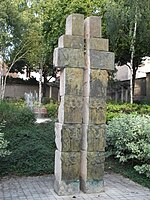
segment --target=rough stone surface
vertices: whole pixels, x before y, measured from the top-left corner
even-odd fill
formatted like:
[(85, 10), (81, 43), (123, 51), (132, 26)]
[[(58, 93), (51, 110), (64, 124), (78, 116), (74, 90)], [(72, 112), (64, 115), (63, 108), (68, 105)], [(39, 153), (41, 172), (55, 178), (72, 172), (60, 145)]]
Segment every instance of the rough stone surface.
[(73, 192), (79, 192), (79, 184), (81, 190), (86, 193), (101, 192), (103, 189), (104, 163), (105, 159), (104, 153), (105, 147), (105, 134), (106, 112), (106, 96), (108, 77), (108, 73), (106, 70), (114, 70), (114, 54), (108, 51), (108, 39), (101, 39), (101, 18), (96, 16), (86, 18), (84, 24), (84, 16), (79, 14), (71, 14), (66, 21), (66, 35), (60, 36), (58, 44), (58, 48), (55, 48), (53, 61), (56, 68), (60, 68), (60, 94), (61, 100), (58, 112), (58, 123), (56, 123), (55, 128), (56, 137), (55, 139), (57, 150), (55, 153), (55, 191), (60, 195), (64, 195), (73, 194)]
[(63, 125), (59, 123), (55, 123), (55, 140), (56, 146), (59, 151), (68, 152), (80, 152), (81, 139), (82, 133), (82, 125), (80, 124), (73, 124), (75, 125), (69, 124), (65, 124)]
[(110, 70), (114, 70), (114, 53), (110, 52), (99, 51), (95, 50), (88, 50), (86, 54), (88, 60), (88, 64), (90, 67), (91, 68)]
[(104, 183), (103, 179), (104, 173), (104, 163), (105, 157), (103, 152), (93, 152), (81, 151), (81, 162), (82, 166), (81, 164), (80, 178), (80, 187), (83, 192), (87, 193), (91, 193), (100, 192), (104, 190)]
[(82, 97), (80, 97), (65, 95), (67, 96), (62, 96), (61, 99), (60, 105), (58, 111), (58, 122), (61, 123), (74, 123), (72, 124), (76, 123), (78, 124), (82, 123), (82, 111), (83, 101)]
[(88, 126), (87, 137), (88, 139), (87, 140), (88, 152), (98, 152), (103, 151), (104, 153), (105, 149), (105, 129), (106, 131), (105, 125), (100, 125), (102, 126), (98, 125), (99, 126), (94, 125), (90, 125)]
[(103, 152), (88, 152), (87, 155), (87, 180), (102, 180), (104, 175), (104, 169), (105, 153)]
[(69, 67), (78, 68), (84, 68), (84, 50), (80, 49), (63, 48), (55, 48), (54, 50), (53, 61), (54, 67), (61, 68)]
[(93, 38), (91, 37), (96, 38), (100, 38), (101, 36), (101, 18), (97, 16), (90, 16), (92, 17), (87, 17), (85, 20), (85, 38)]
[(63, 35), (59, 38), (58, 43), (58, 47), (63, 48), (67, 48), (80, 49), (84, 49), (84, 38), (81, 36), (65, 35)]
[(108, 74), (106, 70), (95, 69), (91, 69), (90, 82), (90, 97), (98, 98), (102, 98), (106, 97), (107, 90), (108, 80)]
[(84, 36), (84, 15), (80, 14), (72, 14), (68, 16), (66, 20), (66, 30), (65, 34), (68, 35), (83, 36)]
[(79, 192), (79, 176), (80, 158), (80, 152), (63, 152), (56, 150), (55, 155), (55, 179), (54, 188), (58, 195), (67, 195), (72, 194), (75, 192)]
[(82, 96), (83, 92), (83, 69), (77, 68), (65, 68), (65, 69), (61, 71), (60, 78), (60, 96), (67, 95), (69, 95)]
[(79, 180), (75, 181), (74, 180), (72, 181), (66, 181), (68, 182), (61, 180), (63, 181), (59, 181), (55, 180), (54, 184), (54, 188), (55, 192), (57, 192), (58, 195), (62, 196), (66, 196), (74, 194), (78, 194), (80, 191), (80, 184)]
[(89, 194), (94, 193), (99, 193), (104, 192), (104, 181), (103, 179), (99, 180), (87, 180), (85, 181), (81, 179), (81, 183), (82, 187), (81, 190), (85, 193)]
[(108, 44), (108, 42), (109, 44), (108, 39), (98, 38), (90, 38), (86, 39), (86, 49), (91, 49), (101, 51), (108, 51), (109, 47)]
[(89, 98), (90, 92), (90, 77), (91, 69), (87, 68), (84, 69), (84, 73), (83, 78), (84, 76), (83, 80), (84, 84), (83, 85), (83, 97), (85, 97)]

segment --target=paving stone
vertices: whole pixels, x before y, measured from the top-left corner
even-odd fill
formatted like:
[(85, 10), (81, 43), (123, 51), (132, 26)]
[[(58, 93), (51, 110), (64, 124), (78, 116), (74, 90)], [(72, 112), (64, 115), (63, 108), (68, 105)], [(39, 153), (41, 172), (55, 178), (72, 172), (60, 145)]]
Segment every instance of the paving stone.
[[(75, 194), (76, 198), (73, 198), (73, 195), (67, 196), (62, 196), (64, 197), (59, 196), (55, 193), (53, 188), (54, 182), (54, 176), (50, 175), (41, 176), (35, 177), (16, 177), (16, 182), (14, 185), (14, 179), (12, 178), (3, 178), (0, 182), (0, 200), (71, 200), (75, 199), (80, 200), (150, 200), (150, 190), (139, 185), (128, 179), (121, 176), (117, 174), (107, 174), (104, 176), (105, 184), (105, 192), (103, 192), (96, 194), (85, 194), (83, 193)], [(22, 187), (22, 185), (26, 185), (27, 183), (31, 187), (30, 190), (31, 194), (29, 195), (25, 195), (24, 190), (27, 190)], [(34, 185), (38, 185), (39, 189), (39, 190), (35, 191), (37, 192), (37, 197), (35, 192)], [(17, 196), (11, 196), (11, 191), (15, 194), (17, 194)], [(7, 196), (5, 196), (4, 197), (4, 192), (5, 190), (5, 195), (7, 191)], [(16, 193), (17, 189), (18, 190), (23, 192), (20, 192)]]

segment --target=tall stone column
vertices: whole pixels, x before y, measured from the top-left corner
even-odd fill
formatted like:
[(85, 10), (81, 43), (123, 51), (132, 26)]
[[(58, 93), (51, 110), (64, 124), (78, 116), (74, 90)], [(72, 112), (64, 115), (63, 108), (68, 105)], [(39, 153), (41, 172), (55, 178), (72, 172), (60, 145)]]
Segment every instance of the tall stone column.
[(61, 69), (60, 76), (60, 94), (61, 100), (58, 112), (58, 123), (55, 124), (55, 140), (57, 149), (55, 153), (55, 182), (54, 189), (58, 195), (67, 195), (71, 194), (78, 193), (80, 188), (79, 176), (80, 170), (80, 151), (82, 131), (82, 112), (83, 102), (82, 98), (83, 94), (83, 79), (84, 57), (84, 16), (79, 14), (73, 14), (67, 17), (66, 24), (66, 34), (60, 37), (58, 43), (58, 47), (54, 51), (54, 66)]
[(103, 187), (104, 163), (105, 158), (104, 154), (105, 148), (106, 98), (106, 93), (108, 78), (107, 70), (112, 70), (114, 66), (114, 54), (108, 51), (108, 39), (101, 39), (101, 19), (98, 17), (89, 17), (84, 20), (84, 16), (80, 14), (71, 14), (66, 21), (66, 33), (58, 39), (58, 48), (55, 48), (53, 61), (55, 66), (61, 70), (60, 77), (60, 96), (61, 100), (58, 112), (58, 121), (55, 125), (55, 140), (57, 149), (55, 153), (55, 182), (54, 186), (55, 190), (58, 195), (65, 195), (77, 193), (81, 190), (86, 193), (98, 192), (102, 191)]
[(150, 73), (146, 73), (146, 99), (149, 103), (150, 101)]
[(83, 117), (81, 147), (81, 155), (80, 176), (80, 180), (81, 184), (80, 187), (82, 191), (86, 193), (91, 193), (103, 191), (104, 162), (105, 158), (104, 154), (105, 148), (105, 139), (106, 107), (106, 92), (108, 79), (108, 75), (107, 70), (112, 70), (114, 67), (114, 54), (108, 51), (108, 40), (101, 38), (101, 17), (92, 16), (85, 19), (85, 53), (86, 51), (85, 58), (84, 78), (83, 101)]

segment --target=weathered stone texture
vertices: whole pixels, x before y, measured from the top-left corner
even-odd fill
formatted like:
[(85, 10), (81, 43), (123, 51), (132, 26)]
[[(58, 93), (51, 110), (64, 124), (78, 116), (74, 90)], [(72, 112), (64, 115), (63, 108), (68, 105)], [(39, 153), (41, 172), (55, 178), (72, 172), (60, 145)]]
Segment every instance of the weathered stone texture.
[(83, 102), (83, 123), (86, 124), (101, 124), (99, 125), (106, 123), (106, 105), (105, 98), (101, 99), (93, 98), (84, 97), (83, 100), (84, 104)]
[(87, 68), (84, 69), (83, 82), (83, 97), (89, 97), (90, 93), (90, 77), (91, 69)]
[(81, 187), (80, 185), (81, 190), (85, 193), (89, 193), (89, 194), (93, 193), (97, 193), (104, 192), (104, 183), (103, 179), (99, 180), (85, 180), (81, 178), (80, 180), (81, 184)]
[(80, 14), (72, 14), (68, 16), (66, 20), (66, 30), (65, 34), (68, 35), (84, 36), (84, 15)]
[(62, 96), (61, 99), (60, 105), (58, 111), (58, 122), (63, 124), (64, 123), (80, 123), (78, 124), (82, 123), (82, 111), (83, 101), (82, 97), (80, 97), (65, 95), (67, 96)]
[(84, 68), (84, 50), (80, 49), (63, 48), (55, 48), (54, 50), (53, 61), (54, 67), (61, 68), (66, 68), (64, 67), (70, 68), (68, 67), (79, 68)]
[(68, 182), (61, 180), (62, 181), (55, 180), (54, 185), (54, 189), (57, 193), (57, 194), (61, 196), (65, 196), (74, 194), (78, 194), (80, 191), (80, 184), (79, 180), (75, 181), (76, 180), (66, 181)]
[(81, 145), (81, 149), (82, 151), (95, 152), (104, 152), (105, 150), (105, 132), (106, 130), (105, 125), (91, 125), (83, 124), (82, 126), (82, 130)]
[(96, 38), (100, 38), (101, 36), (101, 18), (97, 16), (90, 16), (92, 17), (88, 17), (86, 18), (84, 24), (85, 22), (85, 38), (92, 38), (90, 37)]
[(67, 95), (71, 95), (82, 96), (83, 92), (83, 69), (77, 68), (65, 68), (65, 69), (61, 71), (60, 78), (60, 96)]
[(99, 98), (106, 98), (107, 88), (108, 78), (108, 74), (106, 70), (95, 69), (91, 69), (90, 82), (90, 97)]
[(82, 131), (82, 125), (80, 124), (73, 124), (75, 125), (69, 124), (65, 124), (63, 125), (59, 123), (56, 123), (55, 126), (55, 140), (56, 146), (59, 151), (66, 152), (80, 152), (81, 141)]
[(68, 180), (77, 180), (75, 181), (79, 180), (79, 176), (80, 160), (80, 152), (62, 152), (61, 154), (62, 170), (62, 179), (67, 181)]
[(98, 126), (94, 125), (90, 125), (88, 126), (87, 137), (87, 142), (88, 152), (96, 152), (105, 151), (105, 126), (103, 125), (99, 126), (98, 124)]
[(105, 157), (104, 152), (88, 152), (87, 155), (87, 180), (99, 180), (103, 179), (104, 171), (104, 165)]
[(110, 52), (99, 51), (95, 50), (88, 50), (86, 53), (87, 61), (88, 59), (87, 63), (88, 61), (88, 66), (90, 66), (90, 68), (102, 69), (102, 70), (106, 69), (104, 70), (114, 70), (114, 53)]
[(89, 123), (92, 124), (102, 124), (106, 123), (106, 110), (103, 106), (102, 104), (97, 101), (95, 101), (94, 103), (93, 101), (93, 105), (92, 103), (89, 109), (90, 110), (89, 113)]
[(86, 39), (86, 49), (91, 49), (101, 51), (108, 51), (109, 48), (108, 43), (108, 39), (98, 38), (90, 38)]
[(97, 192), (101, 192), (103, 188), (104, 163), (105, 159), (104, 153), (105, 149), (105, 135), (106, 127), (105, 129), (106, 117), (106, 94), (108, 78), (108, 73), (106, 70), (114, 70), (114, 54), (108, 51), (108, 39), (101, 39), (101, 18), (96, 16), (89, 17), (84, 20), (84, 16), (80, 14), (71, 14), (66, 21), (66, 35), (60, 36), (58, 44), (58, 48), (55, 48), (53, 62), (55, 67), (60, 68), (60, 92), (61, 100), (58, 112), (58, 123), (55, 124), (55, 140), (57, 149), (55, 153), (55, 179), (56, 177), (54, 188), (58, 195), (67, 195), (79, 192), (79, 186), (82, 191), (88, 193)]
[(55, 155), (55, 179), (54, 188), (58, 195), (67, 195), (79, 192), (80, 183), (79, 185), (79, 176), (80, 158), (80, 153), (78, 152), (68, 152), (70, 153), (62, 152), (56, 150)]
[(67, 48), (80, 49), (84, 49), (84, 38), (81, 36), (65, 35), (63, 35), (59, 38), (58, 43), (58, 47), (63, 48)]
[[(91, 193), (100, 192), (104, 190), (103, 186), (104, 186), (103, 178), (104, 174), (104, 161), (105, 159), (104, 152), (93, 152), (81, 151), (81, 163), (83, 163), (83, 165), (81, 166), (80, 179), (80, 187), (83, 192), (87, 193)], [(83, 162), (82, 161), (83, 159)]]

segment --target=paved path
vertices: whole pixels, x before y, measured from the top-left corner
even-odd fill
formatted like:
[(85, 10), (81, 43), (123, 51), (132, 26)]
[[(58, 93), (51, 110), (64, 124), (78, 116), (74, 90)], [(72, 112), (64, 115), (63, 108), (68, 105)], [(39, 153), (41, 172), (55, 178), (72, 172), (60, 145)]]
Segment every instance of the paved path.
[(6, 177), (1, 180), (0, 181), (0, 200), (71, 200), (75, 199), (80, 200), (150, 200), (150, 190), (139, 185), (119, 175), (115, 174), (106, 174), (105, 177), (105, 192), (100, 193), (96, 194), (85, 194), (81, 192), (80, 194), (75, 194), (71, 196), (64, 196), (62, 197), (57, 195), (54, 191), (53, 186), (54, 176), (50, 175), (31, 177)]

